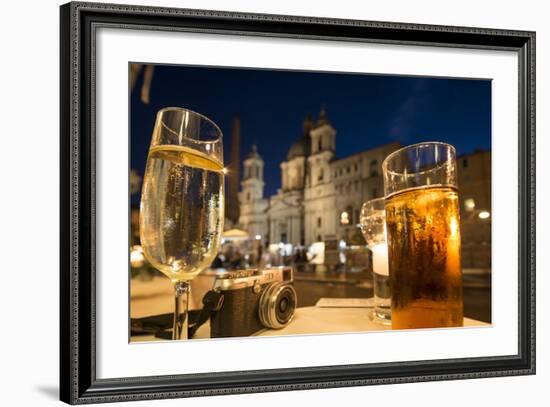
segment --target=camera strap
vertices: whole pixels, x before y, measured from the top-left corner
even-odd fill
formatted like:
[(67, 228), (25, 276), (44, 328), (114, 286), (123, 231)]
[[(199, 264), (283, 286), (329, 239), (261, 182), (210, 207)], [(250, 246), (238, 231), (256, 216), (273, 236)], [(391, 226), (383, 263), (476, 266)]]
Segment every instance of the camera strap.
[(197, 319), (194, 324), (189, 326), (188, 331), (188, 337), (192, 338), (200, 326), (201, 326), (216, 312), (220, 310), (223, 304), (224, 297), (221, 291), (209, 290), (202, 299), (203, 307)]

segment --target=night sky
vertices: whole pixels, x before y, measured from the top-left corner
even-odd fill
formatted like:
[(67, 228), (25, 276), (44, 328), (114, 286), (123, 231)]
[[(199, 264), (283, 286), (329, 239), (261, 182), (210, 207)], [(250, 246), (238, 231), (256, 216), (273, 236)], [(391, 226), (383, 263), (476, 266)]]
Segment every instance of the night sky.
[[(489, 150), (491, 146), (491, 80), (480, 80), (348, 74), (175, 66), (155, 66), (150, 95), (150, 104), (140, 102), (140, 91), (143, 79), (141, 74), (130, 97), (131, 135), (131, 168), (143, 175), (156, 112), (166, 106), (184, 107), (204, 114), (218, 124), (223, 133), (226, 166), (230, 157), (232, 121), (235, 114), (241, 118), (241, 157), (246, 156), (255, 142), (265, 162), (265, 197), (273, 195), (280, 186), (280, 162), (285, 159), (289, 148), (302, 134), (302, 122), (308, 113), (316, 120), (322, 105), (326, 107), (327, 117), (336, 131), (336, 156), (342, 157), (397, 140), (403, 145), (424, 141), (442, 141), (454, 145), (459, 155), (470, 153), (477, 149)], [(139, 193), (131, 197), (134, 204), (139, 200)]]

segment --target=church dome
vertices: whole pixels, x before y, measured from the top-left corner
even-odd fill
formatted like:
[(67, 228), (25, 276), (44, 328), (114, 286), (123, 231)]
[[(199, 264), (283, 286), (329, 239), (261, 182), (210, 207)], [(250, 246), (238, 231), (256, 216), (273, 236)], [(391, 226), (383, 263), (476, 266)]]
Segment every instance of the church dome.
[(296, 157), (305, 157), (310, 155), (311, 149), (311, 142), (309, 136), (303, 135), (299, 140), (292, 144), (287, 154), (287, 160), (290, 160)]
[(301, 138), (292, 144), (287, 154), (287, 160), (290, 160), (296, 157), (305, 157), (310, 155), (311, 151), (311, 142), (309, 134), (310, 131), (313, 127), (313, 122), (310, 116), (307, 116), (303, 123), (303, 134)]

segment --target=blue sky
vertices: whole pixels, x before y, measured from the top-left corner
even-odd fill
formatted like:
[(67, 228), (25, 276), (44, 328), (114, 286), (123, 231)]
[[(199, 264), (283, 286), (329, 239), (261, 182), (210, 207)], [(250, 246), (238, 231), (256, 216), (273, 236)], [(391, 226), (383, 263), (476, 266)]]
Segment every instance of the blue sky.
[(307, 113), (317, 118), (321, 106), (325, 105), (328, 118), (336, 130), (336, 155), (342, 157), (389, 142), (398, 141), (404, 145), (424, 141), (444, 141), (455, 146), (459, 155), (469, 153), (478, 149), (489, 150), (491, 146), (491, 80), (481, 80), (310, 72), (215, 68), (209, 67), (167, 66), (156, 66), (152, 83), (149, 104), (142, 103), (138, 95), (143, 79), (139, 78), (134, 92), (130, 96), (131, 120), (131, 167), (143, 174), (156, 112), (165, 106), (180, 106), (202, 113), (216, 122), (223, 131), (226, 163), (228, 163), (233, 118), (237, 115), (241, 118), (241, 156), (247, 154), (254, 142), (265, 161), (265, 196), (273, 195), (280, 186), (280, 162), (285, 159), (288, 149), (302, 134), (302, 123)]

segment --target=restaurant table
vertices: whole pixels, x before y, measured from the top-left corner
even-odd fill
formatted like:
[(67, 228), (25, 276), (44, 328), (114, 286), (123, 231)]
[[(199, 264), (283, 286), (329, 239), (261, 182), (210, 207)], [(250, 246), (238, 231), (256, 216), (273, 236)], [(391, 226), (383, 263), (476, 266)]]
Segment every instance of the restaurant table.
[[(368, 317), (373, 307), (355, 307), (333, 306), (338, 304), (328, 307), (312, 306), (297, 308), (295, 315), (290, 324), (280, 330), (265, 329), (254, 334), (256, 336), (270, 336), (291, 335), (379, 331), (390, 330), (390, 326), (374, 322)], [(131, 314), (132, 318), (137, 318), (173, 312), (173, 295), (170, 283), (165, 278), (154, 280), (146, 284), (138, 282), (132, 282), (132, 305)], [(210, 327), (208, 321), (198, 329), (193, 339), (205, 339), (210, 337)], [(133, 335), (130, 342), (142, 342), (163, 340), (151, 335)], [(491, 326), (487, 323), (464, 317), (464, 327), (476, 327)], [(191, 301), (191, 308), (197, 308), (198, 298)], [(344, 305), (349, 300), (340, 298)]]

